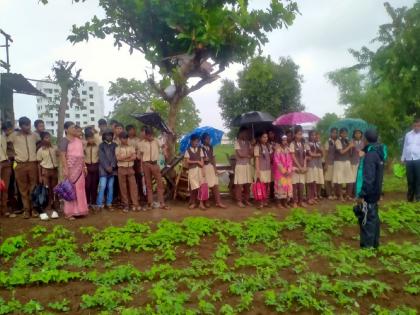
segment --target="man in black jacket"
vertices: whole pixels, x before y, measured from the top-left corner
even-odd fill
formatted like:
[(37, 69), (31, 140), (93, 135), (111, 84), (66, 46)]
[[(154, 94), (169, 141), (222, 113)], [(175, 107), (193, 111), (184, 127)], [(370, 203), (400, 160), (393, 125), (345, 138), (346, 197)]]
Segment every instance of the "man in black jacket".
[(356, 188), (358, 205), (355, 208), (355, 213), (358, 218), (360, 227), (360, 245), (362, 248), (369, 247), (377, 248), (379, 246), (380, 226), (380, 222), (378, 212), (378, 202), (381, 196), (384, 167), (384, 162), (386, 153), (384, 145), (378, 144), (378, 136), (376, 130), (368, 130), (364, 133), (367, 144), (363, 150), (362, 157), (359, 167)]

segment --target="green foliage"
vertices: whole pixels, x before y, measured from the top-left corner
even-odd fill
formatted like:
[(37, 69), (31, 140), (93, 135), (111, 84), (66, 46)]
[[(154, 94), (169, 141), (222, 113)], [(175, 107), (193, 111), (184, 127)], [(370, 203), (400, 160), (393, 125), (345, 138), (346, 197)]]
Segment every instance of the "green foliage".
[(384, 4), (391, 19), (389, 23), (380, 26), (378, 35), (374, 40), (378, 48), (373, 51), (364, 46), (360, 51), (351, 50), (352, 55), (357, 59), (358, 64), (352, 67), (340, 69), (328, 74), (329, 79), (339, 90), (341, 103), (346, 106), (346, 116), (351, 117), (361, 118), (378, 127), (382, 140), (390, 147), (390, 153), (396, 156), (400, 147), (402, 138), (405, 131), (411, 123), (413, 116), (417, 115), (420, 109), (420, 72), (418, 68), (418, 57), (420, 53), (420, 45), (418, 39), (420, 35), (420, 26), (417, 22), (420, 18), (420, 4), (417, 0), (411, 8), (404, 7), (397, 9), (391, 7), (389, 3)]
[(316, 126), (316, 130), (320, 133), (323, 140), (325, 141), (329, 138), (330, 132), (329, 127), (340, 119), (339, 118), (336, 113), (326, 113), (317, 124)]
[(291, 58), (280, 58), (278, 63), (272, 61), (270, 57), (257, 57), (252, 59), (248, 62), (243, 70), (238, 73), (238, 81), (236, 87), (234, 82), (229, 80), (224, 80), (221, 88), (219, 92), (219, 104), (226, 127), (231, 128), (231, 122), (236, 116), (245, 112), (254, 110), (267, 112), (276, 117), (284, 113), (303, 110), (304, 106), (301, 103), (301, 90), (302, 76), (298, 73), (299, 68)]
[[(291, 210), (282, 221), (270, 214), (256, 215), (239, 222), (194, 216), (178, 221), (162, 220), (156, 224), (129, 220), (123, 225), (103, 228), (85, 227), (80, 229), (84, 236), (78, 240), (74, 233), (60, 225), (45, 229), (32, 228), (32, 238), (26, 239), (6, 255), (10, 259), (0, 268), (0, 287), (11, 300), (0, 299), (0, 314), (46, 314), (45, 309), (56, 312), (76, 312), (81, 309), (87, 313), (136, 315), (141, 314), (230, 314), (251, 313), (263, 305), (275, 312), (288, 314), (298, 312), (333, 314), (354, 314), (370, 312), (374, 314), (414, 314), (419, 305), (417, 299), (420, 282), (419, 208), (410, 203), (392, 203), (381, 206), (382, 231), (388, 234), (377, 250), (357, 249), (358, 244), (349, 233), (357, 234), (357, 224), (350, 205), (340, 206), (336, 212), (326, 214), (300, 209)], [(86, 291), (76, 303), (60, 296), (44, 305), (35, 300), (22, 302), (14, 297), (14, 290), (20, 288), (35, 289), (58, 285), (71, 288), (72, 283), (86, 283)], [(405, 300), (393, 302), (393, 309), (384, 308), (396, 296)], [(334, 239), (339, 236), (350, 241), (341, 244)], [(16, 243), (7, 239), (1, 246)], [(403, 230), (409, 241), (400, 238)], [(8, 238), (15, 241), (22, 235)], [(375, 304), (366, 311), (373, 299)]]
[(17, 252), (27, 244), (26, 237), (23, 235), (17, 235), (19, 236), (10, 237), (5, 240), (4, 241), (1, 245), (0, 248), (0, 256), (6, 261), (7, 261)]
[(70, 301), (64, 298), (63, 300), (55, 302), (52, 302), (48, 304), (48, 307), (54, 310), (62, 312), (67, 312), (71, 310), (70, 305)]

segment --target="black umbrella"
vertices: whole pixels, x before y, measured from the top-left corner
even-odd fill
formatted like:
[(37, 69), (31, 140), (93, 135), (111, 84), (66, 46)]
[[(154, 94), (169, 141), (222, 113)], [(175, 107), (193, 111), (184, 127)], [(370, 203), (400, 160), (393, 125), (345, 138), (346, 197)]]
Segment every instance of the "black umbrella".
[(250, 112), (244, 113), (238, 116), (232, 121), (232, 125), (236, 127), (244, 126), (248, 127), (252, 129), (252, 137), (255, 131), (274, 129), (272, 123), (275, 118), (270, 114), (265, 112), (253, 111)]
[(173, 132), (171, 130), (162, 119), (158, 113), (154, 112), (147, 112), (149, 113), (138, 114), (134, 114), (130, 115), (132, 116), (144, 124), (153, 127), (162, 131), (168, 133), (172, 134)]
[(244, 113), (238, 116), (232, 121), (232, 125), (236, 127), (245, 126), (243, 125), (250, 126), (263, 123), (272, 123), (275, 119), (271, 114), (263, 112), (256, 111), (252, 111), (250, 112)]

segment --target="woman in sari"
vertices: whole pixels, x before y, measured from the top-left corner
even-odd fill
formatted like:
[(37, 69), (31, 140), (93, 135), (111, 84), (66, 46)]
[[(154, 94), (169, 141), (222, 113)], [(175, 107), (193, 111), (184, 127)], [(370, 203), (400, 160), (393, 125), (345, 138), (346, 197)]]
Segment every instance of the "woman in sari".
[(273, 155), (273, 168), (274, 186), (275, 196), (278, 201), (279, 199), (278, 208), (288, 208), (288, 201), (292, 198), (293, 194), (292, 177), (293, 163), (291, 155), (289, 149), (288, 140), (285, 134), (281, 139), (281, 144), (277, 145)]
[(84, 153), (82, 140), (80, 138), (80, 131), (73, 122), (68, 121), (64, 125), (66, 135), (63, 139), (60, 146), (61, 160), (64, 177), (68, 179), (72, 183), (73, 183), (76, 194), (76, 200), (70, 202), (66, 201), (64, 203), (64, 212), (66, 219), (73, 220), (79, 216), (84, 216), (88, 214), (88, 208), (85, 190), (85, 177), (87, 170), (84, 161)]

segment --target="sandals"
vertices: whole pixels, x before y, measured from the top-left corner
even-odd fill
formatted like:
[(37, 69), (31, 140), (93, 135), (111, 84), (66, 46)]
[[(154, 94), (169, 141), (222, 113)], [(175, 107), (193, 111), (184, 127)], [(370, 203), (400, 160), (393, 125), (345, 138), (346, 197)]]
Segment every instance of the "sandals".
[(160, 209), (165, 210), (170, 210), (169, 206), (168, 206), (165, 204), (164, 204), (160, 206)]

